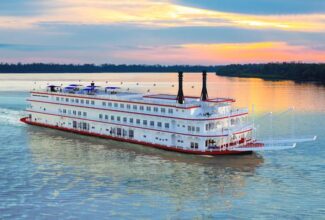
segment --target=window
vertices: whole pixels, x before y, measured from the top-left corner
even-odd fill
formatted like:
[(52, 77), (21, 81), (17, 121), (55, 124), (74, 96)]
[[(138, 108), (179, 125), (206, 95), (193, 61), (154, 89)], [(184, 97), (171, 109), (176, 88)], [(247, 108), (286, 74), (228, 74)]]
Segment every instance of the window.
[(168, 113), (171, 114), (173, 114), (173, 109), (168, 109)]
[(117, 116), (117, 121), (121, 122), (119, 121), (121, 121), (121, 117), (119, 116)]
[(136, 124), (140, 124), (140, 119), (136, 119)]
[(87, 112), (83, 112), (83, 116), (86, 117), (87, 116)]
[(133, 110), (137, 110), (137, 105), (133, 105)]
[(112, 103), (110, 102), (107, 103), (108, 107), (112, 107)]
[(102, 119), (103, 119), (103, 115), (101, 114), (99, 114), (99, 118)]
[(143, 120), (143, 125), (147, 126), (148, 122), (147, 120)]
[(155, 125), (154, 121), (150, 121), (150, 126), (154, 126)]
[(111, 116), (111, 120), (114, 121), (115, 119), (115, 118), (112, 114)]
[(124, 108), (124, 104), (120, 104), (120, 108)]
[(64, 101), (69, 102), (69, 98), (65, 98), (67, 99)]
[(105, 120), (108, 120), (109, 118), (109, 116), (107, 115), (105, 115)]
[(122, 129), (121, 128), (117, 128), (117, 136), (121, 136), (122, 134)]
[(154, 107), (154, 112), (158, 112), (158, 108), (156, 107)]
[(129, 130), (129, 138), (134, 138), (134, 131), (133, 130)]
[(149, 106), (147, 106), (146, 109), (147, 111), (151, 111), (151, 107)]
[(144, 106), (141, 106), (139, 107), (141, 111), (144, 111)]
[(117, 108), (118, 107), (118, 103), (114, 103), (114, 107)]
[(74, 99), (71, 99), (71, 103), (74, 103)]
[(127, 122), (127, 118), (125, 117), (123, 118), (123, 122), (127, 123), (125, 122)]
[(86, 104), (88, 105), (89, 104), (89, 100), (86, 100)]
[(78, 116), (81, 116), (82, 114), (82, 112), (80, 111), (78, 111)]
[(165, 128), (169, 129), (169, 123), (165, 123)]
[(127, 109), (131, 109), (131, 108), (130, 104), (127, 104), (126, 108), (127, 106)]
[(200, 132), (200, 127), (196, 127), (196, 132)]
[(77, 111), (73, 110), (73, 115), (77, 115)]
[(134, 119), (133, 118), (129, 118), (129, 123), (133, 123), (134, 121)]
[(61, 99), (58, 97), (56, 97), (56, 101), (59, 101)]
[(106, 106), (106, 102), (102, 102), (102, 106)]
[(161, 113), (165, 113), (166, 111), (166, 109), (164, 108), (159, 109), (161, 110)]
[(84, 104), (84, 100), (82, 98), (80, 101), (81, 104)]
[(66, 114), (67, 113), (66, 109), (63, 109), (63, 113)]
[(75, 99), (75, 102), (78, 103), (79, 103), (79, 99)]
[(160, 128), (162, 127), (162, 123), (161, 122), (157, 122), (157, 127), (161, 127)]

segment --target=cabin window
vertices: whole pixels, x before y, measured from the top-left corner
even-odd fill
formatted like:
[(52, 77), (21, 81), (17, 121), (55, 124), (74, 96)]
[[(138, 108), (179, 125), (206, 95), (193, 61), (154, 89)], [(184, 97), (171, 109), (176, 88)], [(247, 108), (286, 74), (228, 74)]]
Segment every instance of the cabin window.
[(134, 120), (135, 119), (131, 118), (130, 117), (129, 122), (133, 124)]
[(118, 107), (118, 103), (114, 103), (114, 107), (117, 108)]
[(78, 103), (79, 103), (79, 99), (75, 99), (75, 102)]
[(121, 122), (119, 121), (121, 121), (121, 117), (119, 116), (117, 116), (117, 121)]
[(134, 138), (134, 131), (133, 130), (129, 130), (129, 138)]
[(121, 136), (122, 134), (122, 129), (121, 128), (117, 128), (117, 136)]
[(81, 116), (82, 114), (82, 112), (80, 111), (78, 111), (78, 116)]
[(198, 149), (198, 143), (192, 142), (190, 143), (191, 149)]
[(109, 118), (109, 116), (107, 115), (105, 115), (105, 120), (108, 120)]
[(200, 132), (200, 127), (196, 127), (196, 132)]
[(162, 127), (162, 122), (157, 122), (157, 127), (161, 127), (160, 128)]
[(74, 99), (71, 99), (71, 103), (74, 103)]
[(161, 108), (161, 113), (165, 113), (166, 111), (166, 109), (165, 108)]
[(168, 113), (171, 114), (173, 114), (173, 109), (168, 109)]
[(124, 108), (124, 104), (120, 104), (120, 108)]
[(169, 129), (167, 128), (169, 128), (169, 123), (165, 123), (165, 128)]
[(73, 121), (73, 128), (77, 128), (77, 121)]
[(148, 122), (147, 120), (143, 120), (143, 125), (147, 126)]
[(87, 106), (89, 104), (89, 100), (86, 100), (85, 104), (86, 102)]
[(151, 111), (151, 107), (149, 106), (147, 106), (146, 109), (147, 111)]
[(127, 122), (127, 118), (125, 117), (123, 118), (123, 122), (127, 123), (125, 122)]
[(129, 104), (128, 103), (126, 107), (128, 108), (126, 109), (131, 109), (131, 105)]
[(140, 124), (140, 119), (136, 119), (136, 124)]
[(124, 128), (123, 131), (123, 137), (127, 136), (127, 132)]
[(156, 107), (154, 107), (154, 112), (158, 112), (158, 108)]
[(58, 97), (56, 97), (56, 101), (59, 101), (61, 99)]
[(155, 125), (154, 121), (150, 121), (150, 126), (154, 126)]
[(91, 105), (95, 105), (95, 101), (91, 101)]
[(112, 107), (112, 103), (110, 102), (107, 103), (108, 107)]
[(66, 98), (66, 102), (69, 102), (69, 98)]
[(137, 105), (133, 105), (133, 110), (137, 110)]
[(81, 104), (84, 104), (84, 100), (82, 98), (80, 101)]
[(87, 116), (87, 112), (83, 112), (83, 116), (86, 117)]
[(74, 110), (73, 113), (73, 115), (77, 115), (77, 111)]
[(67, 110), (65, 109), (63, 109), (63, 113), (66, 114), (67, 112)]
[(115, 119), (115, 118), (112, 114), (111, 119), (113, 122)]
[(102, 106), (106, 106), (106, 102), (102, 102)]
[(102, 119), (103, 119), (103, 115), (101, 114), (99, 114), (99, 118)]

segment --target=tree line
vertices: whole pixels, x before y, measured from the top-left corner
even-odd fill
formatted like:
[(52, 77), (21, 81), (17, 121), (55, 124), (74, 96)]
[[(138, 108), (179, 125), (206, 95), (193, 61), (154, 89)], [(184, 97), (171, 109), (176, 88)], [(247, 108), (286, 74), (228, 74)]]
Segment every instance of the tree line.
[(219, 66), (216, 71), (218, 75), (226, 76), (243, 77), (255, 77), (264, 79), (275, 80), (292, 80), (296, 82), (301, 82), (310, 81), (322, 83), (325, 83), (325, 64), (320, 64), (312, 63), (314, 64), (302, 63), (270, 63), (266, 64), (251, 64), (235, 65)]
[(280, 80), (284, 79), (293, 80), (297, 82), (310, 81), (325, 83), (325, 64), (311, 63), (285, 63), (249, 64), (216, 65), (205, 66), (205, 65), (135, 65), (120, 64), (122, 65), (108, 64), (97, 65), (93, 64), (57, 64), (35, 63), (26, 64), (18, 63), (16, 64), (0, 63), (0, 73), (108, 73), (106, 72), (115, 73), (147, 73), (154, 72), (158, 73), (171, 72), (177, 72), (181, 71), (186, 72), (201, 72), (204, 70), (210, 72), (216, 72), (216, 74), (224, 76), (243, 77), (255, 77), (272, 80)]

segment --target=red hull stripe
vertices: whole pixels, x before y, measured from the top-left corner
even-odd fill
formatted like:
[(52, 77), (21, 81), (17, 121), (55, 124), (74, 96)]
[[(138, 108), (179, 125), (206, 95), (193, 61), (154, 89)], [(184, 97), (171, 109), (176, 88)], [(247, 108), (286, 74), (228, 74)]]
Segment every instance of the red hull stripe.
[[(182, 133), (178, 133), (169, 131), (154, 129), (141, 127), (129, 125), (126, 125), (117, 123), (113, 123), (95, 120), (88, 119), (75, 117), (67, 116), (66, 116), (55, 114), (40, 112), (28, 110), (26, 112), (36, 113), (41, 114), (55, 116), (59, 117), (68, 118), (79, 120), (94, 122), (106, 124), (121, 126), (135, 128), (139, 129), (155, 131), (159, 132), (163, 132), (168, 133), (180, 135), (198, 137), (208, 138), (219, 137), (225, 137), (229, 135), (198, 135)], [(235, 133), (232, 134), (239, 134), (247, 132), (252, 130), (253, 129), (249, 129), (247, 130)]]
[(27, 101), (32, 102), (44, 103), (49, 104), (54, 104), (66, 106), (76, 107), (92, 109), (110, 111), (115, 112), (126, 113), (130, 114), (141, 115), (157, 117), (173, 119), (179, 120), (198, 121), (204, 121), (217, 120), (221, 120), (229, 118), (239, 117), (245, 115), (249, 114), (248, 113), (244, 113), (230, 116), (230, 117), (209, 118), (207, 119), (197, 119), (185, 118), (173, 117), (169, 116), (159, 115), (150, 114), (142, 113), (127, 111), (115, 110), (111, 109), (94, 107), (86, 106), (76, 105), (61, 103), (52, 102), (27, 99)]
[(168, 107), (182, 109), (188, 109), (199, 108), (200, 106), (183, 107), (179, 106), (163, 104), (148, 103), (144, 102), (127, 101), (123, 100), (119, 100), (100, 98), (89, 97), (79, 96), (73, 96), (65, 94), (59, 94), (40, 92), (30, 92), (33, 94), (47, 95), (54, 96), (68, 97), (75, 98), (79, 98), (93, 100), (111, 101), (117, 102), (139, 104), (155, 106)]
[(231, 151), (227, 150), (223, 151), (198, 151), (182, 149), (174, 147), (169, 147), (162, 145), (145, 142), (130, 139), (115, 137), (107, 135), (103, 135), (74, 129), (59, 127), (45, 124), (41, 123), (32, 122), (28, 120), (28, 116), (25, 118), (19, 119), (24, 123), (32, 125), (44, 127), (63, 131), (66, 131), (83, 135), (91, 136), (109, 139), (119, 141), (132, 143), (160, 149), (169, 151), (173, 151), (183, 153), (189, 154), (204, 155), (219, 155), (240, 154), (246, 154), (252, 151), (249, 151), (245, 152), (241, 151)]

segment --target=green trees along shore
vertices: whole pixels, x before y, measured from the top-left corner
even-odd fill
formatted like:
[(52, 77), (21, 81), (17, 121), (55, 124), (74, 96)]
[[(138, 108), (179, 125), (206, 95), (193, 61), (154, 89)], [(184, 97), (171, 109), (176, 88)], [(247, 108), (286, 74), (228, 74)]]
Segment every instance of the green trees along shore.
[(129, 65), (123, 64), (119, 65), (111, 64), (104, 64), (100, 65), (90, 64), (84, 64), (80, 65), (76, 64), (54, 64), (38, 63), (24, 64), (18, 63), (16, 64), (0, 63), (0, 73), (140, 73), (153, 72), (151, 73), (176, 72), (180, 71), (187, 72), (201, 72), (204, 70), (210, 72), (214, 72), (219, 75), (223, 76), (240, 77), (254, 77), (271, 80), (292, 80), (298, 82), (303, 82), (310, 81), (325, 84), (325, 64), (311, 63), (278, 63), (256, 64), (243, 64), (221, 65), (212, 65), (208, 66), (202, 65)]

